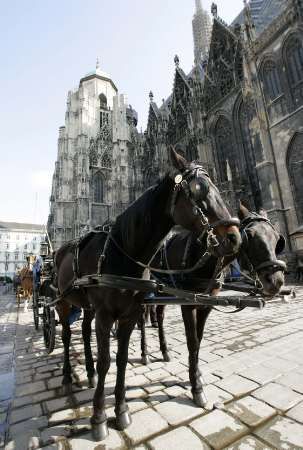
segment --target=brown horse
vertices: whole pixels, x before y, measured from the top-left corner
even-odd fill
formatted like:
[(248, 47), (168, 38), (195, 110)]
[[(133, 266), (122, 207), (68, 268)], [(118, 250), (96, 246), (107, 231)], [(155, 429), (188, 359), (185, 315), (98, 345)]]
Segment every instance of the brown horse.
[[(102, 265), (102, 274), (117, 275), (117, 280), (122, 276), (142, 278), (144, 265), (148, 265), (162, 241), (175, 224), (193, 232), (197, 237), (208, 236), (209, 251), (222, 255), (237, 253), (241, 240), (237, 221), (231, 217), (218, 190), (202, 167), (193, 163), (189, 163), (171, 148), (171, 155), (175, 172), (166, 176), (155, 186), (149, 189), (122, 214), (118, 217), (109, 235), (101, 232), (90, 234), (79, 248), (77, 271), (80, 275), (96, 274), (101, 253), (105, 253)], [(72, 289), (75, 272), (75, 245), (69, 242), (57, 251), (55, 262), (57, 269), (57, 280), (59, 292), (64, 294), (66, 302), (85, 309), (91, 307), (96, 313), (96, 329), (98, 349), (98, 358), (97, 362), (98, 382), (93, 401), (93, 415), (91, 419), (93, 435), (96, 440), (103, 440), (108, 434), (105, 410), (105, 394), (104, 390), (105, 378), (110, 365), (110, 332), (115, 320), (119, 323), (117, 332), (118, 348), (116, 360), (117, 368), (117, 377), (115, 389), (115, 411), (117, 428), (122, 431), (132, 422), (125, 399), (125, 372), (128, 359), (128, 349), (130, 336), (140, 316), (144, 293), (129, 289), (121, 289), (113, 287), (94, 287), (79, 289)], [(64, 383), (71, 383), (71, 372), (67, 371), (68, 365), (64, 364)], [(69, 340), (64, 341), (65, 358), (68, 358)], [(214, 246), (214, 234), (218, 245)]]
[(33, 291), (33, 273), (29, 265), (28, 266), (24, 266), (20, 271), (20, 284), (16, 294), (17, 297), (18, 307), (20, 306), (21, 298), (25, 299), (24, 300), (24, 311), (27, 311), (29, 299), (31, 298)]

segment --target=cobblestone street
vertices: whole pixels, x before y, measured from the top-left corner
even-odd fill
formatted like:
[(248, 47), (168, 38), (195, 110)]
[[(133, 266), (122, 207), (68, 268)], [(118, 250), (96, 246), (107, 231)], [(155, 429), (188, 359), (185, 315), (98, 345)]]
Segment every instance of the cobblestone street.
[[(177, 307), (167, 308), (165, 325), (172, 361), (165, 364), (161, 359), (156, 329), (147, 326), (148, 344), (152, 362), (146, 367), (140, 364), (140, 332), (136, 329), (132, 335), (127, 373), (127, 396), (133, 422), (125, 432), (119, 432), (114, 429), (113, 392), (115, 377), (115, 363), (116, 341), (112, 339), (112, 364), (107, 377), (107, 414), (109, 418), (110, 433), (108, 438), (100, 443), (93, 442), (91, 438), (89, 420), (94, 389), (87, 389), (80, 321), (73, 325), (71, 358), (74, 372), (74, 392), (68, 396), (64, 395), (61, 385), (63, 357), (59, 326), (55, 350), (51, 355), (45, 354), (41, 328), (37, 333), (33, 327), (32, 311), (24, 312), (21, 308), (17, 319), (15, 302), (12, 295), (2, 295), (0, 301), (0, 368), (0, 411), (2, 440), (4, 435), (6, 412), (10, 407), (9, 422), (9, 437), (6, 450), (36, 448), (71, 450), (90, 449), (147, 449), (168, 450), (177, 448), (181, 450), (210, 449), (248, 450), (253, 449), (303, 449), (303, 287), (297, 289), (297, 298), (288, 303), (270, 304), (262, 311), (248, 309), (237, 314), (225, 315), (214, 311), (208, 320), (200, 354), (200, 364), (206, 385), (205, 390), (210, 403), (216, 403), (217, 408), (207, 411), (196, 407), (192, 401), (188, 378), (187, 350), (180, 311)], [(16, 387), (11, 406), (13, 373), (14, 369), (14, 350), (16, 359)], [(96, 347), (94, 338), (94, 355)]]

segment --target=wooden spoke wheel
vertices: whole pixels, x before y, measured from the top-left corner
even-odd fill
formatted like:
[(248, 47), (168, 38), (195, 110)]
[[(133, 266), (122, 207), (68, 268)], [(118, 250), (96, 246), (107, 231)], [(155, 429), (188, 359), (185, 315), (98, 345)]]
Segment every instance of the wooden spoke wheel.
[(46, 304), (45, 304), (43, 308), (43, 331), (45, 347), (48, 354), (49, 354), (53, 351), (55, 346), (56, 326), (55, 312), (53, 308)]
[(34, 289), (33, 292), (33, 316), (35, 328), (37, 331), (39, 327), (39, 293), (37, 289)]

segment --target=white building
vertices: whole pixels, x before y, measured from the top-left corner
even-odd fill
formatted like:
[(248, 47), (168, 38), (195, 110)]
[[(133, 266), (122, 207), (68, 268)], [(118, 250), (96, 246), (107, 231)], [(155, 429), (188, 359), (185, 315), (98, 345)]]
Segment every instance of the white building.
[(25, 265), (27, 255), (39, 255), (40, 249), (40, 244), (41, 240), (44, 240), (45, 232), (45, 227), (42, 225), (8, 222), (4, 222), (0, 221), (0, 276), (5, 276), (13, 277), (14, 273), (23, 266)]

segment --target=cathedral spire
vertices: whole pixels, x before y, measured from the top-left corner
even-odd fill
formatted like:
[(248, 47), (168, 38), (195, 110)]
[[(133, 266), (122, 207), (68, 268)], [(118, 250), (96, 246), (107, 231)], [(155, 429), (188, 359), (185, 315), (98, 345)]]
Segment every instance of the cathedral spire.
[(96, 70), (100, 68), (99, 58), (97, 56), (96, 63)]
[(195, 0), (196, 7), (196, 11), (197, 13), (202, 10), (202, 7), (201, 0)]

